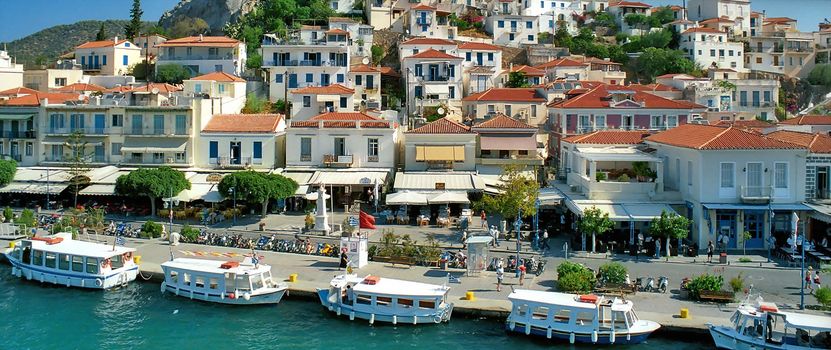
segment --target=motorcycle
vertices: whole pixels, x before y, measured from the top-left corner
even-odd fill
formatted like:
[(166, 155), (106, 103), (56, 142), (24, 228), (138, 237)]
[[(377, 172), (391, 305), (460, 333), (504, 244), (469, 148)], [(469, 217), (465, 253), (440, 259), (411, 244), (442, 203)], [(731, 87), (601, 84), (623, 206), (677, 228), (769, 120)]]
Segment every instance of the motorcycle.
[(645, 286), (643, 290), (643, 291), (652, 292), (656, 291), (655, 282), (654, 278), (650, 276), (650, 277), (647, 278)]
[(660, 276), (659, 279), (658, 286), (658, 290), (662, 293), (666, 293), (668, 286), (669, 281), (668, 277), (664, 276)]

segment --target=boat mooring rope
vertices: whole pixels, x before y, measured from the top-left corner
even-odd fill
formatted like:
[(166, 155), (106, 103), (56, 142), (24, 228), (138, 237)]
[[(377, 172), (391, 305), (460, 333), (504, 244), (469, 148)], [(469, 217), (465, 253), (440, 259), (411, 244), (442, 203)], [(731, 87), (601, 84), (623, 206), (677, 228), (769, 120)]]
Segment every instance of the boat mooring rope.
[(139, 270), (139, 275), (143, 280), (148, 281), (152, 278), (152, 273), (147, 273), (150, 275), (147, 277), (145, 277), (142, 272), (143, 271)]

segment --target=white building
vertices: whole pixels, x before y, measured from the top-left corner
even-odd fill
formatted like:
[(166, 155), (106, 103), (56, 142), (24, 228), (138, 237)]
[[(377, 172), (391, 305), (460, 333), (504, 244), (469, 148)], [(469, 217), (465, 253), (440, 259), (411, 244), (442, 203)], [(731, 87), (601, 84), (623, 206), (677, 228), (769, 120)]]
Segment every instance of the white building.
[(354, 94), (355, 90), (339, 84), (334, 84), (326, 86), (309, 86), (291, 90), (291, 106), (292, 110), (291, 119), (295, 121), (303, 121), (324, 113), (337, 112), (350, 112), (355, 110), (354, 99)]
[(547, 81), (554, 81), (559, 79), (576, 81), (577, 80), (588, 80), (589, 71), (590, 65), (586, 63), (571, 59), (565, 58), (555, 59), (535, 67), (545, 72), (545, 77)]
[(477, 122), (487, 120), (500, 114), (504, 115), (535, 127), (540, 127), (545, 125), (547, 118), (546, 99), (542, 92), (535, 88), (492, 88), (480, 93), (473, 94), (463, 98), (463, 107), (466, 117)]
[(125, 75), (131, 72), (132, 67), (136, 64), (142, 61), (141, 50), (138, 46), (126, 40), (120, 40), (116, 36), (113, 40), (95, 41), (87, 42), (76, 47), (74, 51), (75, 60), (80, 63), (83, 70), (86, 74), (97, 75)]
[(463, 65), (464, 68), (463, 83), (465, 95), (483, 91), (496, 86), (502, 65), (502, 50), (497, 46), (484, 43), (466, 42), (458, 45), (458, 54), (464, 58)]
[(364, 2), (364, 11), (368, 24), (372, 26), (375, 30), (389, 29), (395, 32), (403, 33), (405, 27), (404, 22), (405, 16), (410, 5), (418, 5), (407, 2), (400, 2), (397, 0), (372, 0)]
[(746, 66), (754, 72), (764, 74), (768, 74), (772, 77), (780, 76), (805, 78), (815, 66), (816, 52), (814, 33), (798, 32), (796, 20), (785, 17), (776, 17), (774, 18), (764, 18), (762, 28), (754, 37), (748, 38), (749, 49), (746, 55)]
[(152, 63), (159, 55), (159, 48), (158, 46), (168, 40), (166, 37), (156, 34), (150, 35), (140, 35), (133, 39), (136, 46), (142, 49), (141, 50), (140, 55), (142, 60), (149, 59)]
[(239, 113), (245, 104), (246, 96), (246, 81), (239, 77), (223, 72), (213, 72), (182, 81), (183, 82), (185, 95), (192, 96), (201, 96), (213, 99), (218, 99), (222, 102), (218, 114), (232, 114)]
[(328, 27), (330, 30), (335, 29), (339, 29), (348, 32), (348, 44), (351, 49), (351, 57), (371, 57), (371, 48), (374, 40), (373, 28), (372, 26), (360, 23), (350, 18), (344, 17), (328, 17), (329, 24)]
[[(805, 161), (806, 151), (802, 146), (768, 137), (749, 131), (733, 128), (689, 124), (645, 138), (646, 144), (655, 150), (655, 155), (666, 163), (664, 178), (666, 187), (681, 192), (693, 225), (691, 239), (701, 247), (706, 247), (709, 240), (715, 242), (720, 235), (726, 235), (729, 239), (726, 249), (767, 249), (769, 245), (768, 236), (779, 227), (789, 225), (793, 212), (801, 213), (811, 209), (801, 203), (805, 200)], [(785, 241), (785, 234), (776, 233), (778, 244), (783, 245)], [(742, 233), (749, 233), (750, 238), (744, 241)]]
[(464, 125), (447, 118), (442, 118), (433, 122), (405, 132), (405, 144), (403, 154), (406, 172), (413, 172), (433, 170), (460, 171), (474, 171), (476, 167), (477, 134)]
[[(584, 14), (583, 6), (592, 6), (595, 1), (584, 1), (576, 0), (558, 1), (541, 0), (539, 1), (527, 1), (523, 3), (522, 14), (528, 16), (536, 16), (540, 32), (546, 32), (553, 33), (557, 30), (559, 23), (564, 23), (567, 29), (571, 34), (576, 35), (579, 31), (578, 24), (576, 17)], [(608, 2), (598, 2), (598, 11), (605, 11)]]
[(735, 35), (745, 37), (750, 36), (750, 21), (751, 17), (750, 0), (687, 0), (687, 12), (690, 20), (697, 21), (701, 21), (713, 18), (725, 18), (735, 23), (733, 27), (734, 31), (731, 36)]
[(689, 29), (681, 34), (680, 39), (680, 49), (686, 53), (686, 56), (705, 69), (712, 68), (732, 69), (740, 72), (744, 72), (744, 57), (743, 55), (744, 47), (743, 43), (728, 41), (728, 34), (715, 29), (699, 27)]
[(274, 169), (282, 164), (285, 151), (284, 139), (286, 124), (282, 114), (223, 114), (214, 116), (202, 129), (197, 141), (199, 151), (195, 156), (196, 166), (201, 168), (234, 169)]
[(419, 4), (410, 8), (406, 24), (409, 35), (413, 36), (439, 38), (454, 39), (457, 35), (455, 26), (451, 26), (449, 22), (449, 17), (450, 13), (437, 11), (435, 7), (423, 4)]
[(156, 46), (160, 49), (156, 64), (156, 71), (161, 66), (169, 64), (184, 66), (190, 71), (192, 76), (214, 72), (223, 72), (235, 75), (241, 76), (246, 66), (247, 57), (246, 44), (237, 40), (226, 37), (200, 35), (168, 40)]
[(15, 60), (5, 51), (0, 50), (0, 91), (24, 86), (23, 81), (24, 70), (22, 64), (17, 64)]
[(509, 81), (511, 73), (518, 73), (523, 75), (526, 79), (526, 83), (530, 86), (537, 86), (546, 82), (545, 78), (546, 74), (543, 70), (533, 67), (525, 65), (518, 65), (514, 66), (513, 63), (509, 68), (503, 71), (500, 77), (500, 86), (505, 88)]
[(284, 40), (270, 34), (264, 36), (262, 48), (263, 68), (268, 72), (269, 92), (270, 101), (285, 99), (289, 90), (311, 86), (327, 86), (333, 84), (347, 85), (347, 79), (350, 62), (350, 50), (346, 43), (346, 33), (339, 30), (321, 35), (313, 42)]
[(425, 107), (443, 107), (448, 109), (446, 113), (451, 115), (460, 114), (462, 91), (462, 66), (463, 58), (432, 49), (403, 57), (402, 62), (402, 73), (405, 77), (408, 114), (413, 114), (420, 110), (422, 114)]
[(625, 20), (626, 16), (633, 14), (639, 14), (647, 16), (651, 15), (652, 10), (652, 6), (642, 2), (630, 1), (617, 1), (619, 2), (609, 4), (607, 11), (614, 17), (622, 32), (628, 35), (637, 35), (641, 34), (641, 30), (638, 28), (630, 27)]
[(350, 66), (349, 77), (349, 82), (354, 88), (354, 93), (353, 97), (356, 104), (364, 106), (369, 109), (381, 110), (381, 73), (380, 69), (363, 64)]
[[(523, 45), (537, 45), (539, 32), (537, 18), (536, 16), (528, 16), (509, 14), (500, 14), (487, 17), (485, 26), (485, 30), (491, 34), (495, 45), (514, 47), (519, 47)], [(500, 4), (508, 4), (504, 2)]]
[(417, 54), (431, 49), (456, 56), (460, 56), (460, 54), (457, 43), (451, 40), (438, 38), (414, 37), (403, 42), (398, 45), (399, 51), (399, 57), (402, 58)]
[(48, 92), (55, 89), (76, 83), (83, 82), (86, 78), (83, 70), (79, 69), (49, 69), (27, 70), (23, 71), (23, 86), (35, 90), (43, 92)]

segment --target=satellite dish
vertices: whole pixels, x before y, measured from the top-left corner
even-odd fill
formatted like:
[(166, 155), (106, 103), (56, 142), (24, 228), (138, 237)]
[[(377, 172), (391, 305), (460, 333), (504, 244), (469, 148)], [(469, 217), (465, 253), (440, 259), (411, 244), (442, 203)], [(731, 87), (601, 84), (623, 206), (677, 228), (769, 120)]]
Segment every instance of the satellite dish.
[(154, 87), (154, 88), (151, 89), (151, 93), (153, 94), (157, 94), (159, 93), (159, 89)]
[(440, 115), (444, 115), (445, 113), (445, 112), (444, 108), (440, 107), (437, 109), (437, 113)]
[(368, 59), (370, 58), (364, 57), (361, 62), (366, 65), (369, 64), (370, 60)]

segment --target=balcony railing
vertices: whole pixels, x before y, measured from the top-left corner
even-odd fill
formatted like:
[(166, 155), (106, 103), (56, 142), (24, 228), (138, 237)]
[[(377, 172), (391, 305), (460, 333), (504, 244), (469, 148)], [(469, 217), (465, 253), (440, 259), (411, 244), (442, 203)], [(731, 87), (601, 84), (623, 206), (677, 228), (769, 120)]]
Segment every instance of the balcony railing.
[(453, 162), (449, 161), (427, 161), (427, 169), (430, 170), (452, 170), (453, 168)]
[(216, 164), (220, 167), (246, 167), (252, 165), (252, 157), (230, 157), (224, 156), (226, 157), (218, 157)]
[(166, 156), (162, 158), (158, 158), (153, 156), (146, 157), (126, 157), (123, 163), (132, 164), (179, 164), (183, 165), (189, 163), (184, 159), (178, 159), (172, 156)]
[(263, 66), (289, 66), (293, 67), (297, 66), (310, 67), (347, 67), (346, 60), (339, 61), (325, 60), (318, 61), (314, 60), (265, 60)]
[(37, 131), (4, 131), (0, 133), (0, 137), (4, 138), (19, 139), (32, 139), (37, 138)]
[(229, 53), (224, 55), (176, 55), (170, 56), (162, 54), (159, 58), (159, 60), (164, 61), (194, 60), (230, 60), (234, 59), (234, 55)]
[(124, 128), (122, 132), (123, 135), (134, 136), (169, 136), (173, 135), (176, 136), (190, 136), (190, 128), (180, 129), (182, 128)]
[(101, 65), (99, 64), (84, 64), (83, 66), (82, 64), (82, 69), (85, 70), (90, 71), (95, 70), (99, 70), (101, 69)]
[(351, 166), (353, 163), (353, 155), (344, 155), (324, 154), (323, 157), (323, 164), (327, 166)]
[(425, 82), (431, 82), (448, 81), (450, 77), (448, 76), (450, 75), (428, 75), (423, 77)]
[[(74, 163), (78, 160), (68, 155), (62, 155), (60, 156), (45, 156), (43, 162), (65, 163)], [(106, 156), (89, 156), (84, 158), (85, 161), (89, 163), (106, 163), (107, 161)]]
[(421, 25), (431, 25), (432, 23), (432, 19), (430, 18), (420, 18), (420, 17), (416, 19), (416, 24)]
[(47, 134), (52, 134), (65, 135), (72, 134), (77, 132), (86, 135), (103, 135), (107, 133), (108, 129), (106, 128), (98, 128), (94, 127), (90, 128), (89, 127), (85, 128), (55, 128), (49, 127), (47, 130)]
[(519, 27), (510, 27), (510, 30), (509, 28), (510, 33), (518, 33), (520, 31)]
[(769, 186), (741, 186), (741, 198), (742, 202), (749, 203), (766, 203), (770, 201), (772, 192), (772, 188)]

